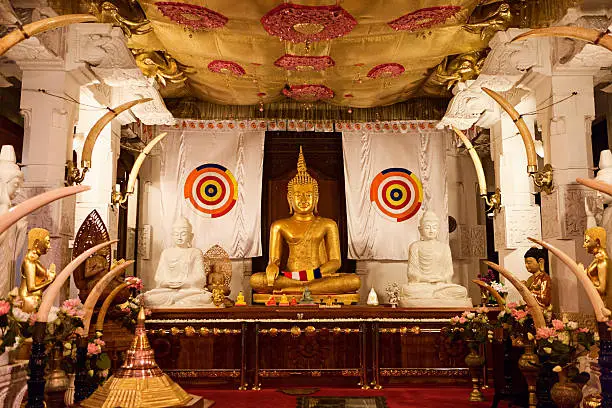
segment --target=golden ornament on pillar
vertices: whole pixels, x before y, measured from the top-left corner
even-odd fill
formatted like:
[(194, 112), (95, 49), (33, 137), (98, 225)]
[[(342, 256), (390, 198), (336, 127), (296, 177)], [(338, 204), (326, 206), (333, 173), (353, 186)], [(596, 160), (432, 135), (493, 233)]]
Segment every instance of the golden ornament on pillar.
[(109, 408), (120, 407), (124, 408), (143, 407), (175, 407), (184, 406), (190, 402), (193, 397), (182, 389), (179, 385), (173, 382), (159, 367), (154, 358), (154, 353), (148, 341), (144, 324), (145, 320), (144, 308), (141, 308), (138, 317), (135, 335), (122, 366), (100, 387), (87, 399), (80, 404), (85, 408)]
[[(340, 244), (338, 226), (334, 220), (317, 216), (317, 206), (319, 198), (318, 182), (308, 173), (303, 153), (300, 146), (296, 175), (288, 184), (287, 196), (291, 217), (275, 221), (271, 226), (270, 239), (269, 262), (265, 273), (256, 273), (251, 276), (250, 283), (255, 292), (252, 300), (256, 303), (264, 303), (268, 298), (270, 293), (278, 293), (301, 294), (306, 285), (312, 294), (329, 294), (346, 302), (346, 297), (355, 302), (359, 301), (358, 291), (361, 284), (359, 277), (353, 274), (338, 274), (341, 264)], [(282, 258), (283, 242), (288, 245), (289, 251), (286, 270), (292, 272), (307, 271), (310, 280), (300, 280), (289, 278), (282, 273), (280, 263)], [(315, 274), (320, 272), (320, 278)]]
[(50, 236), (48, 230), (41, 228), (32, 228), (28, 234), (28, 250), (21, 266), (21, 283), (18, 292), (19, 297), (23, 303), (22, 310), (28, 313), (34, 312), (38, 307), (42, 297), (43, 290), (53, 282), (56, 276), (56, 269), (55, 264), (51, 264), (48, 269), (44, 267), (40, 261), (40, 256), (46, 254), (50, 248)]

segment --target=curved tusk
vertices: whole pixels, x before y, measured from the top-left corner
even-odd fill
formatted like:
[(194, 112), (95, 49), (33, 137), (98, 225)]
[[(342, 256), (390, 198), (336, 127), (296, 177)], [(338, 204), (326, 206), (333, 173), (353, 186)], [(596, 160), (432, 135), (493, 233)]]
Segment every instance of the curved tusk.
[(95, 16), (87, 14), (70, 14), (68, 15), (56, 16), (39, 20), (12, 31), (0, 39), (0, 56), (4, 55), (5, 52), (20, 42), (28, 38), (49, 30), (72, 24), (78, 23), (93, 22), (97, 21)]
[(122, 283), (113, 289), (103, 303), (98, 313), (95, 327), (96, 331), (102, 332), (103, 330), (104, 322), (106, 314), (111, 304), (118, 294), (120, 292), (125, 288), (126, 288), (130, 285), (127, 283)]
[(474, 165), (477, 175), (478, 182), (479, 184), (480, 196), (487, 196), (487, 191), (486, 180), (482, 164), (480, 159), (472, 144), (463, 132), (454, 126), (452, 126), (453, 131), (455, 132), (464, 144), (470, 155)]
[(584, 269), (584, 267), (578, 264), (568, 255), (559, 249), (544, 241), (528, 237), (529, 240), (547, 249), (560, 259), (574, 274), (583, 287), (593, 308), (597, 321), (601, 322), (605, 322), (610, 319), (611, 311), (607, 309), (601, 297), (589, 279)]
[(481, 280), (475, 279), (471, 281), (476, 284), (480, 287), (486, 290), (493, 296), (500, 306), (504, 306), (505, 305), (505, 301), (498, 291), (497, 291), (492, 287), (483, 281)]
[(597, 30), (588, 28), (569, 26), (560, 26), (555, 27), (550, 27), (531, 30), (525, 33), (519, 35), (510, 41), (510, 43), (536, 37), (564, 37), (586, 41), (596, 45), (600, 45), (608, 50), (612, 51), (612, 36)]
[(514, 122), (520, 132), (526, 151), (528, 164), (527, 169), (529, 174), (537, 172), (537, 156), (533, 139), (527, 125), (515, 108), (502, 96), (496, 92), (487, 88), (483, 87), (481, 89), (495, 100), (508, 114)]
[(117, 242), (119, 240), (112, 240), (97, 245), (87, 250), (73, 260), (58, 274), (53, 282), (49, 286), (47, 290), (43, 293), (41, 304), (37, 313), (37, 321), (43, 322), (47, 322), (49, 313), (52, 305), (66, 280), (79, 265), (96, 252), (105, 247)]
[(533, 295), (526, 286), (509, 271), (501, 266), (495, 263), (487, 261), (484, 261), (484, 263), (497, 271), (505, 277), (518, 291), (527, 305), (534, 321), (534, 325), (536, 329), (546, 327), (546, 322), (542, 310)]
[(0, 235), (20, 219), (24, 217), (43, 206), (62, 198), (89, 190), (92, 187), (86, 186), (72, 186), (55, 189), (30, 198), (15, 206), (10, 208), (9, 212), (0, 215)]
[(130, 194), (134, 192), (135, 185), (139, 171), (144, 161), (155, 145), (167, 136), (167, 132), (163, 132), (156, 137), (150, 142), (147, 145), (139, 155), (134, 164), (129, 176), (128, 181), (126, 193)]
[(85, 336), (87, 336), (95, 305), (104, 290), (112, 280), (125, 270), (130, 265), (134, 264), (135, 260), (130, 260), (117, 265), (99, 280), (89, 294), (84, 304), (84, 313), (83, 319)]
[(91, 162), (93, 149), (99, 135), (106, 125), (123, 112), (138, 104), (148, 102), (152, 100), (152, 98), (141, 98), (141, 99), (130, 101), (120, 105), (103, 115), (93, 126), (89, 132), (83, 146), (82, 154), (81, 167), (86, 168), (91, 168)]
[(590, 179), (576, 178), (576, 182), (590, 188), (601, 192), (612, 196), (612, 184), (609, 184), (596, 179)]

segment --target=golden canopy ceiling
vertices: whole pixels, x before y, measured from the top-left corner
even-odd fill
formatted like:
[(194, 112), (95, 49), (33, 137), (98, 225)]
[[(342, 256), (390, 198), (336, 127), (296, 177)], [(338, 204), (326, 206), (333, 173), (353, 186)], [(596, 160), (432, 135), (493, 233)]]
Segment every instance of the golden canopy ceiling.
[[(449, 56), (485, 49), (488, 39), (477, 30), (468, 31), (463, 27), (480, 0), (380, 0), (296, 1), (288, 4), (278, 0), (186, 0), (182, 3), (151, 0), (139, 0), (153, 30), (145, 34), (130, 36), (129, 43), (141, 67), (153, 74), (155, 66), (164, 65), (170, 73), (157, 77), (167, 85), (161, 90), (165, 97), (195, 96), (206, 101), (223, 104), (244, 105), (275, 102), (286, 98), (283, 92), (308, 99), (313, 88), (315, 97), (321, 97), (331, 104), (358, 107), (371, 107), (391, 104), (424, 94), (423, 84), (434, 68)], [(165, 57), (147, 51), (166, 51)]]

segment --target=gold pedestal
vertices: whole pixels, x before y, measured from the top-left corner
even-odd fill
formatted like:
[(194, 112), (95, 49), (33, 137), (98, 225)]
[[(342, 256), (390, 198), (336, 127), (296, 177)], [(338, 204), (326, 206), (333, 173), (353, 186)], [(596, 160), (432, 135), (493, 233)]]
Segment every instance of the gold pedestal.
[[(318, 304), (323, 303), (329, 296), (336, 303), (346, 305), (358, 304), (360, 300), (360, 297), (358, 293), (354, 293), (350, 294), (311, 294), (313, 301)], [(254, 293), (253, 296), (253, 304), (265, 304), (268, 300), (272, 294), (266, 294)], [(278, 303), (283, 295), (281, 294), (274, 294), (275, 301)], [(301, 295), (298, 296), (287, 294), (287, 296), (290, 300), (292, 296), (295, 296), (298, 302), (301, 297)]]

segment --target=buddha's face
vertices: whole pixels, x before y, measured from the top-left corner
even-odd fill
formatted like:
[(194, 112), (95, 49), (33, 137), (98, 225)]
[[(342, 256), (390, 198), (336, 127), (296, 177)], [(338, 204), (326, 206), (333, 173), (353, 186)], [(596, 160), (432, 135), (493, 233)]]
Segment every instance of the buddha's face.
[(51, 245), (50, 244), (50, 236), (46, 235), (42, 240), (37, 240), (35, 244), (37, 251), (41, 254), (46, 254), (48, 251)]
[(540, 269), (540, 265), (537, 259), (533, 257), (528, 257), (526, 258), (525, 259), (525, 266), (528, 272), (532, 274), (537, 273)]
[(175, 227), (172, 232), (172, 236), (175, 246), (181, 248), (188, 248), (191, 242), (192, 236), (191, 229), (184, 227)]
[(8, 183), (7, 184), (7, 188), (9, 199), (12, 200), (16, 198), (17, 194), (18, 191), (22, 184), (23, 180), (21, 177), (15, 177), (11, 179), (10, 179)]
[(293, 196), (291, 202), (294, 212), (298, 214), (308, 214), (313, 213), (316, 206), (317, 197), (315, 197), (314, 186), (311, 184), (298, 184), (293, 186)]
[(583, 247), (586, 249), (589, 254), (594, 254), (596, 250), (600, 245), (599, 240), (596, 239), (587, 234), (586, 233), (584, 240)]
[(427, 220), (422, 222), (419, 228), (420, 233), (423, 240), (434, 240), (437, 238), (439, 229), (439, 222), (431, 220)]

